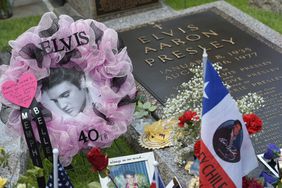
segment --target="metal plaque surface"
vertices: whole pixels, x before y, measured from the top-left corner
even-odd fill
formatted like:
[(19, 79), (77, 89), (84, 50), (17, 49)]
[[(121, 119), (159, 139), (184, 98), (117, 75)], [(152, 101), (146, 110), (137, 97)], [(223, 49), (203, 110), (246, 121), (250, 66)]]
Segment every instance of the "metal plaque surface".
[(221, 72), (221, 76), (224, 82), (231, 86), (230, 93), (236, 99), (250, 92), (256, 92), (265, 98), (265, 107), (256, 112), (264, 120), (264, 129), (257, 137), (253, 138), (255, 147), (257, 152), (263, 152), (267, 143), (275, 143), (281, 146), (282, 140), (282, 131), (281, 127), (282, 117), (282, 55), (276, 48), (249, 32), (244, 28), (232, 23), (224, 17), (218, 14), (213, 10), (208, 10), (200, 13), (178, 17), (156, 23), (144, 25), (140, 27), (119, 33), (125, 44), (132, 60), (134, 69), (133, 72), (136, 80), (156, 99), (163, 105), (167, 98), (176, 94), (179, 84), (186, 82), (194, 75), (189, 70), (192, 64), (200, 64), (202, 58), (203, 48), (206, 48), (211, 61), (215, 63), (219, 63), (223, 68)]

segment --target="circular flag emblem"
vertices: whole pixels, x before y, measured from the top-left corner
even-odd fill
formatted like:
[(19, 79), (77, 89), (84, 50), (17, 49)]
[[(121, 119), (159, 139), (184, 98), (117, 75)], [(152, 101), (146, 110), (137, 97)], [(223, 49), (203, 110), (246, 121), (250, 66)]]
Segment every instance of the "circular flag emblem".
[(240, 121), (238, 120), (228, 120), (221, 124), (217, 129), (213, 137), (213, 146), (216, 153), (222, 160), (229, 162), (235, 163), (239, 161), (240, 161), (240, 149), (242, 144), (243, 136), (242, 125)]

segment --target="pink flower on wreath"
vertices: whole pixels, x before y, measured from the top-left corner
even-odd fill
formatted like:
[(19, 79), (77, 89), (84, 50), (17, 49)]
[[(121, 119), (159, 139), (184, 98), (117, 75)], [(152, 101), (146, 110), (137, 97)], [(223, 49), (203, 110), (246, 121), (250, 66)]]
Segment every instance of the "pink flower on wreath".
[(198, 117), (196, 112), (192, 111), (187, 111), (185, 112), (184, 113), (184, 114), (178, 118), (180, 122), (178, 124), (179, 127), (184, 127), (184, 124), (189, 122), (192, 121), (198, 121), (199, 119), (199, 117)]

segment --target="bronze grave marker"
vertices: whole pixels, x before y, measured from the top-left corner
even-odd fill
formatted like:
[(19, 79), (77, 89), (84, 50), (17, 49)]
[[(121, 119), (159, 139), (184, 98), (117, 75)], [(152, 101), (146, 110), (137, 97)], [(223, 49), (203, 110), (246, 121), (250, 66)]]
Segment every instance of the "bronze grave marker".
[(265, 98), (265, 107), (256, 113), (264, 120), (264, 129), (259, 137), (254, 138), (254, 145), (257, 152), (263, 152), (267, 143), (275, 143), (282, 146), (282, 131), (281, 127), (282, 113), (282, 55), (276, 46), (253, 34), (244, 27), (233, 23), (225, 16), (219, 15), (215, 8), (207, 11), (191, 15), (182, 16), (152, 24), (148, 24), (128, 31), (121, 32), (120, 35), (128, 49), (128, 53), (132, 60), (134, 69), (133, 72), (136, 80), (155, 98), (162, 104), (171, 96), (177, 92), (177, 88), (181, 83), (186, 82), (192, 77), (192, 73), (188, 70), (191, 65), (201, 63), (203, 48), (207, 48), (210, 61), (219, 63), (223, 68), (221, 75), (223, 81), (231, 86), (231, 95), (235, 98), (245, 95), (250, 92), (256, 92)]

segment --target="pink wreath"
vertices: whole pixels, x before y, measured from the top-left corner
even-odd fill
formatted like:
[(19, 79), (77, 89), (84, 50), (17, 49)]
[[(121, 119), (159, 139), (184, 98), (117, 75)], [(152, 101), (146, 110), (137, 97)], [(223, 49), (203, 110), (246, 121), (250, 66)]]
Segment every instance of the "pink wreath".
[[(3, 65), (0, 66), (0, 88), (5, 81), (10, 80), (16, 81), (23, 73), (30, 73), (34, 74), (38, 81), (38, 86), (35, 99), (42, 104), (47, 127), (53, 147), (59, 148), (61, 162), (66, 165), (70, 163), (72, 159), (81, 149), (91, 147), (109, 147), (114, 140), (127, 131), (127, 126), (131, 123), (135, 106), (132, 102), (136, 94), (136, 88), (134, 78), (132, 74), (132, 64), (125, 47), (123, 47), (118, 37), (117, 32), (94, 20), (88, 19), (75, 21), (70, 17), (66, 15), (61, 15), (58, 19), (54, 13), (46, 13), (42, 17), (38, 25), (29, 29), (21, 35), (16, 40), (8, 42), (12, 48), (12, 54), (9, 66)], [(49, 93), (44, 91), (44, 84), (46, 79), (48, 79), (53, 70), (65, 69), (78, 70), (84, 74), (83, 79), (79, 80), (80, 87), (87, 90), (87, 97), (92, 102), (80, 112), (76, 113), (75, 117), (66, 114), (60, 115), (63, 110), (58, 107), (58, 100), (50, 98)], [(0, 93), (0, 102), (14, 109), (9, 116), (7, 126), (23, 135), (19, 107), (9, 102)], [(87, 142), (79, 141), (82, 130), (85, 134), (94, 129), (99, 133), (99, 139)], [(33, 129), (37, 140), (40, 140), (38, 135), (37, 126), (33, 124)], [(69, 107), (64, 109), (66, 113), (74, 110)]]

